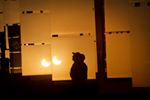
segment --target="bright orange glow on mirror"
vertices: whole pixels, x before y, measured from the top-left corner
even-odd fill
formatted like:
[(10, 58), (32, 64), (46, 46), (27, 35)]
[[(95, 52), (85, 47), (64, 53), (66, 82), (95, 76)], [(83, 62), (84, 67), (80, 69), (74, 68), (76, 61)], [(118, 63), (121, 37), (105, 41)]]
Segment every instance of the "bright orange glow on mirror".
[(44, 58), (41, 60), (41, 65), (44, 67), (48, 67), (52, 64)]
[(56, 56), (53, 56), (52, 60), (53, 64), (58, 65), (59, 65), (63, 62), (60, 60), (58, 60)]

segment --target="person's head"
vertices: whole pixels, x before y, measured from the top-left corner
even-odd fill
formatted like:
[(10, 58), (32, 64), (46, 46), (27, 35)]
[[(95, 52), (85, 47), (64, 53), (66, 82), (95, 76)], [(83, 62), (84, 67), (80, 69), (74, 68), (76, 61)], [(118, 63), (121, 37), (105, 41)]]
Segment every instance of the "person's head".
[(85, 58), (84, 54), (82, 54), (78, 52), (73, 52), (73, 61), (78, 62), (82, 62), (86, 59)]

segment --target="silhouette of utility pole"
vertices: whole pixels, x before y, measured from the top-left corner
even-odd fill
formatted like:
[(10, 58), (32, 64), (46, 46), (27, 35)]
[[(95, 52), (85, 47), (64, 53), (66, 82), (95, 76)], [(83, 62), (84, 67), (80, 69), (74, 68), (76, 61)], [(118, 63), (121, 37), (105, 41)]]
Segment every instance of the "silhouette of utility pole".
[(104, 35), (105, 31), (105, 22), (104, 7), (104, 0), (94, 0), (94, 4), (95, 8), (94, 11), (95, 9), (95, 16), (96, 32), (96, 37), (97, 53), (98, 67), (98, 71), (96, 75), (98, 80), (99, 80), (102, 84), (107, 77), (106, 68), (106, 60), (105, 62), (106, 55), (105, 40), (105, 33)]

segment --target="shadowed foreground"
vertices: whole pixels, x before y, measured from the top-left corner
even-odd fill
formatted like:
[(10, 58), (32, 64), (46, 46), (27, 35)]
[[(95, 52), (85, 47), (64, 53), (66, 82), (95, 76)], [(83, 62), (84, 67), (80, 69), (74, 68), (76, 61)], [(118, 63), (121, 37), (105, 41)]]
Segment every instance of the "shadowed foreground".
[(97, 84), (102, 84), (96, 80), (90, 80), (89, 79), (85, 87), (81, 89), (74, 89), (72, 86), (71, 81), (53, 81), (46, 79), (36, 79), (29, 77), (23, 77), (20, 75), (16, 75), (18, 74), (14, 75), (10, 75), (6, 77), (1, 77), (0, 80), (0, 98), (15, 98), (24, 97), (45, 98), (61, 98), (59, 99), (68, 98), (68, 100), (71, 96), (71, 99), (82, 98), (90, 98), (94, 99), (99, 98), (119, 98), (117, 99), (126, 98), (149, 98), (150, 96), (150, 89), (148, 88), (132, 88), (131, 85), (131, 80), (129, 79), (112, 79), (106, 80), (106, 81), (103, 85), (103, 87), (101, 87)]

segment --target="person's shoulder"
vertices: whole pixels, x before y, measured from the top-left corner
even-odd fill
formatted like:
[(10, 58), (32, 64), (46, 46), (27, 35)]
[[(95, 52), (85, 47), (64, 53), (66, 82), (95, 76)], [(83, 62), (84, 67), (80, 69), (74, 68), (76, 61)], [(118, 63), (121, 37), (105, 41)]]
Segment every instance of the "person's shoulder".
[(83, 63), (83, 66), (87, 68), (87, 67), (86, 63)]

